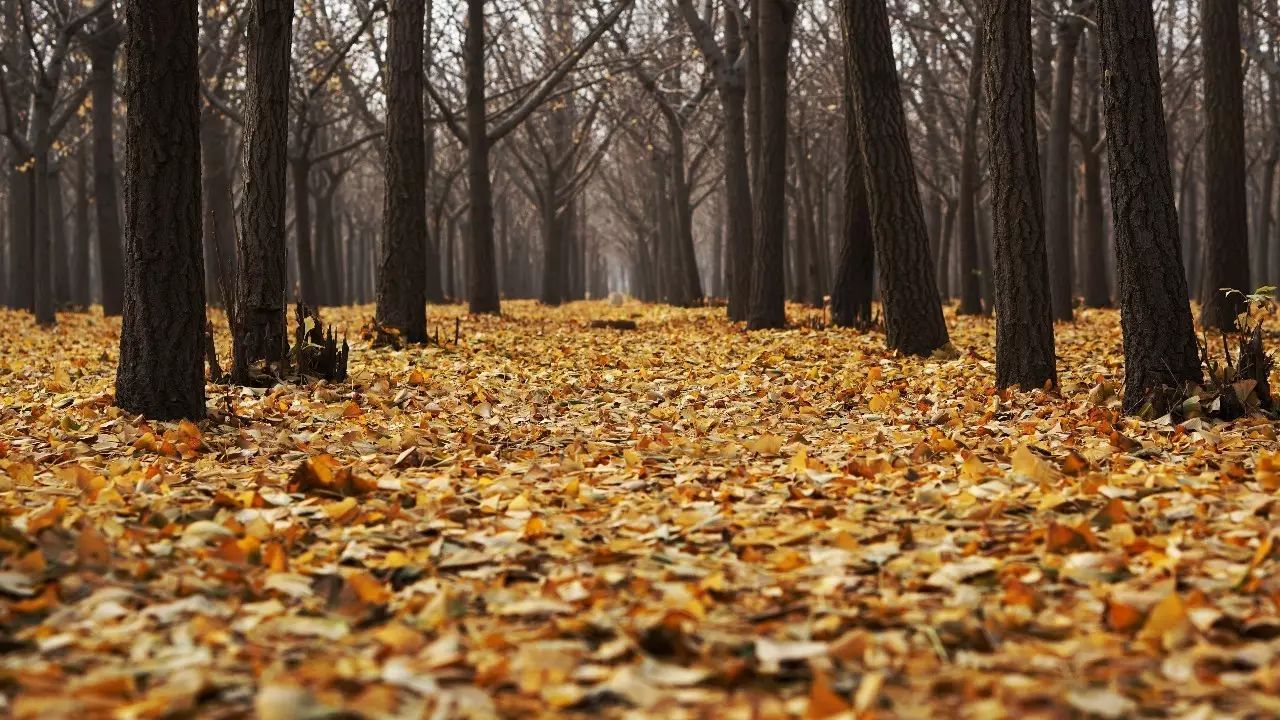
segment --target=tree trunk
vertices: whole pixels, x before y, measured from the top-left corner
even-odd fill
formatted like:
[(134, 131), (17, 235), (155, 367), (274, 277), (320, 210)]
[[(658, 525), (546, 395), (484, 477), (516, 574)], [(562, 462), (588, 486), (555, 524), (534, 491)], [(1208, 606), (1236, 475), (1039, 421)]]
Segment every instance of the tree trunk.
[(543, 266), (540, 302), (552, 306), (558, 306), (564, 299), (565, 250), (564, 245), (565, 233), (564, 212), (556, 207), (555, 199), (546, 197), (546, 193), (554, 194), (559, 179), (552, 174), (544, 191), (544, 196), (540, 199), (537, 209), (541, 216), (541, 225), (543, 232)]
[(1104, 214), (1102, 185), (1101, 124), (1099, 89), (1100, 74), (1097, 70), (1097, 40), (1091, 36), (1088, 46), (1090, 77), (1086, 114), (1086, 127), (1083, 151), (1083, 188), (1084, 222), (1082, 241), (1083, 299), (1085, 307), (1096, 308), (1111, 307), (1108, 265), (1107, 231)]
[(958, 315), (978, 315), (983, 312), (976, 208), (978, 188), (978, 165), (977, 150), (979, 115), (984, 47), (982, 28), (975, 28), (967, 98), (966, 112), (961, 154), (958, 219), (959, 232), (960, 302), (956, 311)]
[[(754, 237), (751, 183), (749, 172), (745, 107), (747, 94), (746, 82), (742, 70), (734, 69), (732, 74), (719, 84), (719, 90), (725, 115), (724, 140), (724, 160), (725, 166), (728, 272), (728, 318), (733, 321), (745, 321), (748, 315)], [(740, 30), (735, 12), (725, 12), (726, 55), (730, 58), (737, 57), (740, 47)]]
[(831, 299), (832, 322), (837, 326), (864, 328), (872, 323), (872, 299), (875, 269), (873, 235), (869, 208), (867, 203), (866, 184), (861, 148), (858, 139), (857, 123), (849, 87), (850, 78), (846, 78), (845, 98), (845, 150), (843, 238)]
[(424, 81), (424, 40), (425, 4), (423, 0), (394, 0), (390, 5), (390, 26), (388, 39), (387, 98), (387, 125), (385, 163), (384, 238), (377, 293), (377, 318), (382, 324), (399, 330), (406, 342), (422, 343), (427, 341), (426, 290), (426, 146), (423, 105)]
[(1189, 382), (1198, 383), (1202, 377), (1180, 252), (1177, 219), (1167, 155), (1167, 143), (1152, 6), (1145, 0), (1098, 0), (1097, 13), (1103, 73), (1103, 105), (1115, 233), (1116, 267), (1125, 355), (1124, 409), (1131, 412), (1140, 410), (1149, 399), (1158, 402), (1168, 388), (1177, 394)]
[(66, 229), (65, 199), (59, 162), (51, 164), (49, 172), (49, 208), (50, 236), (52, 243), (51, 263), (53, 267), (54, 289), (54, 304), (56, 308), (63, 308), (72, 301), (71, 268), (72, 253)]
[(670, 205), (672, 229), (674, 271), (679, 272), (675, 282), (678, 289), (672, 303), (684, 307), (692, 307), (700, 303), (703, 297), (693, 240), (691, 189), (686, 177), (685, 157), (685, 137), (683, 129), (673, 117), (669, 117), (669, 134), (671, 138), (672, 150), (669, 166), (671, 188)]
[(201, 241), (198, 37), (198, 3), (193, 0), (128, 0), (126, 4), (126, 229), (125, 302), (115, 400), (120, 408), (158, 421), (205, 416), (204, 377), (205, 296)]
[(1036, 130), (1034, 79), (1032, 73), (1030, 0), (986, 0), (982, 3), (985, 44), (984, 74), (991, 170), (994, 260), (994, 305), (996, 324), (996, 387), (1019, 386), (1026, 391), (1056, 382), (1052, 306), (1048, 276)]
[(468, 251), (469, 269), (468, 281), (470, 312), (474, 314), (500, 314), (500, 301), (497, 283), (494, 249), (492, 192), (489, 165), (490, 140), (487, 133), (485, 71), (485, 16), (483, 0), (468, 0), (464, 58), (466, 73), (466, 95), (465, 108), (468, 139), (468, 172), (470, 205), (470, 247)]
[[(203, 172), (204, 252), (207, 290), (210, 304), (228, 306), (230, 300), (221, 296), (222, 289), (219, 285), (219, 273), (225, 272), (228, 279), (236, 277), (235, 203), (232, 194), (233, 173), (231, 156), (228, 150), (231, 140), (226, 120), (215, 110), (202, 111), (201, 136), (201, 148)], [(234, 295), (234, 286), (226, 289)], [(219, 263), (226, 264), (225, 268), (218, 267)]]
[(1073, 94), (1078, 43), (1083, 21), (1076, 17), (1069, 17), (1060, 22), (1056, 35), (1057, 43), (1045, 165), (1046, 173), (1044, 192), (1044, 226), (1048, 250), (1050, 292), (1052, 299), (1052, 315), (1054, 320), (1069, 321), (1073, 319), (1074, 282), (1073, 247), (1071, 234), (1069, 181), (1072, 168), (1070, 159)]
[(114, 70), (116, 53), (121, 41), (122, 30), (113, 17), (110, 4), (99, 16), (96, 30), (88, 43), (92, 66), (91, 71), (93, 173), (98, 253), (103, 311), (107, 317), (122, 315), (123, 307), (123, 281), (124, 277), (119, 206), (113, 133), (113, 114), (115, 87)]
[(311, 200), (312, 196), (311, 183), (311, 173), (312, 165), (310, 159), (305, 157), (294, 157), (289, 160), (293, 179), (294, 201), (294, 220), (298, 270), (298, 295), (303, 303), (311, 307), (318, 307), (320, 303), (320, 293), (318, 285), (318, 276), (313, 241)]
[(949, 342), (931, 262), (928, 239), (904, 117), (886, 7), (884, 0), (842, 0), (844, 18), (845, 50), (850, 74), (861, 148), (867, 176), (867, 188), (874, 240), (880, 263), (880, 276), (888, 347), (907, 354), (926, 355)]
[[(249, 382), (249, 366), (255, 362), (280, 363), (287, 351), (286, 311), (288, 299), (287, 255), (285, 234), (290, 62), (293, 0), (251, 0), (247, 10), (249, 27), (246, 71), (247, 93), (243, 144), (243, 186), (236, 237), (238, 262), (235, 271), (233, 353), (233, 381), (240, 384)], [(206, 192), (221, 193), (221, 188), (206, 188)]]
[(30, 236), (26, 239), (32, 249), (30, 270), (35, 280), (30, 308), (38, 325), (49, 326), (56, 324), (55, 301), (54, 294), (55, 282), (52, 264), (52, 249), (51, 172), (49, 127), (51, 123), (56, 87), (50, 88), (45, 82), (38, 82), (33, 93), (31, 123), (28, 133), (30, 145), (34, 150), (32, 210), (33, 214)]
[(1235, 0), (1203, 0), (1201, 6), (1202, 44), (1204, 73), (1206, 216), (1206, 255), (1204, 297), (1201, 318), (1203, 325), (1226, 331), (1235, 328), (1237, 315), (1245, 308), (1242, 294), (1250, 291), (1244, 126), (1243, 86), (1239, 21), (1239, 3)]
[(755, 203), (752, 284), (748, 323), (750, 329), (780, 328), (785, 326), (785, 238), (787, 218), (786, 187), (788, 129), (787, 106), (788, 59), (793, 20), (796, 8), (791, 0), (758, 0), (759, 15), (756, 25), (759, 48), (759, 75), (761, 104), (759, 166)]
[(91, 239), (89, 181), (89, 149), (82, 144), (76, 155), (76, 168), (75, 191), (76, 195), (74, 245), (73, 301), (78, 308), (88, 309), (92, 303), (90, 243)]
[(27, 161), (24, 157), (12, 158), (13, 165), (9, 168), (9, 245), (11, 249), (9, 275), (5, 278), (10, 284), (5, 300), (13, 309), (27, 309), (30, 305), (32, 296), (31, 245), (26, 240), (31, 234), (33, 187), (31, 171), (17, 169)]

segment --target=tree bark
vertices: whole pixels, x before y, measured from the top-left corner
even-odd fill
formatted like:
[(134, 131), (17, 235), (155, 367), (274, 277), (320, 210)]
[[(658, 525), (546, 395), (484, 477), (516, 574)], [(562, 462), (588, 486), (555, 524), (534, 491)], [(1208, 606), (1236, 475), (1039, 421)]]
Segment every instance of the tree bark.
[(996, 385), (1001, 388), (1019, 386), (1026, 391), (1056, 382), (1053, 326), (1039, 170), (1031, 44), (1031, 0), (983, 0), (983, 18), (985, 41), (984, 78), (991, 171), (994, 257), (994, 306), (996, 325)]
[(788, 140), (787, 97), (788, 58), (795, 7), (792, 0), (758, 0), (759, 15), (756, 30), (759, 43), (759, 76), (761, 101), (759, 167), (755, 203), (752, 283), (748, 322), (749, 329), (781, 328), (785, 326), (785, 261), (787, 144)]
[(280, 363), (288, 348), (286, 316), (288, 290), (286, 238), (286, 176), (288, 171), (289, 93), (293, 0), (251, 0), (247, 9), (249, 28), (246, 71), (247, 95), (243, 144), (243, 187), (236, 234), (237, 254), (233, 343), (233, 381), (242, 384), (249, 381), (249, 366), (255, 362)]
[(425, 4), (423, 0), (391, 0), (388, 42), (386, 151), (385, 155), (386, 183), (384, 206), (384, 241), (378, 280), (377, 317), (382, 324), (398, 329), (406, 341), (419, 344), (427, 341), (426, 294), (426, 146), (423, 105), (424, 81), (424, 42)]
[(1244, 309), (1244, 294), (1250, 291), (1244, 124), (1243, 86), (1239, 21), (1239, 4), (1237, 0), (1203, 0), (1201, 4), (1202, 45), (1204, 74), (1206, 215), (1205, 220), (1206, 262), (1204, 269), (1204, 290), (1201, 320), (1204, 325), (1226, 331), (1235, 329), (1237, 315)]
[(158, 421), (205, 416), (204, 375), (205, 297), (201, 240), (198, 43), (198, 3), (193, 0), (128, 0), (126, 4), (126, 229), (125, 299), (115, 403), (123, 409)]
[(1146, 0), (1098, 0), (1097, 9), (1103, 76), (1103, 105), (1110, 176), (1116, 252), (1116, 268), (1125, 356), (1124, 409), (1138, 412), (1150, 399), (1157, 405), (1168, 389), (1180, 393), (1188, 382), (1198, 383), (1202, 376), (1183, 269), (1171, 178), (1152, 7)]
[(867, 188), (874, 239), (878, 258), (888, 347), (907, 354), (927, 355), (949, 342), (931, 262), (927, 234), (905, 122), (886, 7), (884, 0), (843, 0), (845, 50), (851, 78), (861, 149), (867, 175)]

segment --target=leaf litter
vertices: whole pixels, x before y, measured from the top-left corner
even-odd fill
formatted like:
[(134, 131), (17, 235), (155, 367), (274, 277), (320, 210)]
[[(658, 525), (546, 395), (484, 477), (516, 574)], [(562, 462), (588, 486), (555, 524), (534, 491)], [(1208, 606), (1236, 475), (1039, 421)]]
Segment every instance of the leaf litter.
[[(997, 394), (992, 387), (992, 324), (983, 318), (950, 318), (956, 352), (920, 360), (885, 353), (880, 335), (804, 328), (750, 335), (721, 321), (721, 312), (582, 302), (554, 310), (513, 301), (502, 318), (464, 318), (458, 342), (399, 350), (355, 343), (348, 382), (255, 389), (210, 385), (208, 421), (152, 424), (110, 406), (119, 322), (70, 314), (52, 331), (36, 330), (24, 314), (0, 313), (0, 503), (0, 715), (16, 717), (530, 717), (1262, 717), (1280, 714), (1280, 505), (1280, 464), (1273, 423), (1264, 418), (1144, 422), (1118, 414), (1121, 344), (1115, 312), (1084, 310), (1075, 324), (1057, 327), (1062, 393)], [(359, 327), (368, 308), (328, 311), (338, 327)], [(432, 322), (453, 323), (461, 307), (432, 308)], [(591, 326), (598, 320), (635, 323), (626, 333)]]

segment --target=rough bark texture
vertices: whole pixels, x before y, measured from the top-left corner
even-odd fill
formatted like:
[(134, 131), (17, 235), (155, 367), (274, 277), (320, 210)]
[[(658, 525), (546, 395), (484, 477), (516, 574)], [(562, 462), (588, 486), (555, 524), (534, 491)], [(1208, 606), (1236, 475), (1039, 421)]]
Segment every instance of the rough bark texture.
[(1083, 21), (1070, 15), (1060, 23), (1056, 33), (1057, 48), (1054, 64), (1053, 86), (1045, 164), (1046, 174), (1044, 187), (1045, 223), (1053, 320), (1068, 321), (1073, 320), (1074, 280), (1074, 252), (1071, 229), (1070, 156), (1073, 94), (1078, 43)]
[(983, 34), (980, 29), (975, 29), (969, 78), (964, 133), (962, 141), (958, 206), (960, 283), (960, 302), (956, 311), (959, 315), (977, 315), (983, 312), (976, 205), (978, 188), (978, 172), (977, 143), (981, 98), (981, 89), (984, 46)]
[(791, 0), (758, 0), (760, 13), (757, 21), (760, 67), (759, 75), (761, 104), (759, 166), (754, 222), (755, 239), (753, 253), (751, 300), (748, 315), (748, 327), (752, 329), (777, 328), (785, 326), (785, 261), (784, 248), (787, 219), (786, 204), (786, 164), (788, 131), (787, 112), (787, 81), (790, 38), (795, 7)]
[(1167, 144), (1152, 7), (1146, 0), (1098, 0), (1097, 13), (1103, 74), (1103, 102), (1115, 237), (1117, 279), (1125, 353), (1125, 379), (1124, 408), (1138, 411), (1149, 396), (1169, 387), (1180, 389), (1187, 382), (1199, 382), (1202, 375), (1182, 264), (1176, 212), (1167, 155)]
[(468, 0), (464, 60), (466, 71), (466, 90), (465, 109), (468, 140), (468, 172), (470, 207), (470, 246), (467, 251), (469, 308), (473, 314), (499, 314), (500, 302), (496, 273), (492, 191), (489, 164), (490, 143), (486, 119), (485, 56), (485, 16), (483, 0)]
[(273, 364), (282, 360), (287, 349), (286, 310), (287, 306), (286, 187), (288, 135), (289, 69), (293, 7), (292, 0), (251, 0), (248, 7), (249, 39), (247, 49), (247, 95), (243, 144), (243, 188), (238, 220), (235, 307), (236, 328), (233, 333), (233, 377), (236, 383), (248, 382), (249, 365), (262, 359)]
[(843, 236), (831, 299), (832, 323), (844, 327), (868, 327), (872, 320), (872, 298), (875, 267), (873, 235), (866, 193), (866, 182), (861, 149), (858, 141), (857, 124), (847, 91), (845, 100), (846, 118), (846, 159), (844, 179), (844, 199)]
[(1056, 381), (1053, 324), (1047, 264), (1035, 116), (1035, 90), (1031, 59), (1031, 0), (983, 0), (983, 17), (985, 40), (984, 79), (991, 172), (994, 261), (994, 306), (996, 325), (996, 381), (998, 387), (1019, 386), (1027, 391)]
[(109, 8), (99, 16), (97, 29), (88, 43), (92, 66), (90, 79), (92, 103), (93, 181), (103, 313), (108, 317), (121, 315), (123, 307), (123, 267), (120, 218), (113, 136), (114, 78), (115, 56), (121, 40), (121, 30)]
[(122, 409), (158, 420), (204, 417), (204, 363), (205, 298), (201, 238), (200, 189), (199, 96), (197, 2), (193, 0), (128, 0), (126, 7), (126, 229), (125, 297), (119, 365), (116, 382), (116, 403)]
[(423, 106), (424, 79), (423, 46), (425, 5), (424, 0), (393, 0), (390, 6), (390, 27), (388, 43), (388, 79), (386, 151), (385, 157), (386, 181), (383, 222), (384, 232), (377, 296), (377, 317), (381, 324), (398, 329), (406, 341), (418, 344), (427, 340), (426, 311), (426, 145)]
[(932, 269), (926, 228), (907, 133), (889, 27), (887, 10), (884, 0), (843, 0), (844, 24), (860, 143), (867, 170), (867, 189), (874, 238), (878, 257), (888, 347), (909, 354), (926, 355), (949, 342)]
[(1227, 330), (1235, 329), (1236, 316), (1242, 311), (1244, 299), (1239, 293), (1248, 293), (1250, 276), (1248, 237), (1242, 62), (1239, 23), (1239, 0), (1203, 0), (1201, 7), (1205, 124), (1205, 224), (1206, 258), (1201, 319), (1204, 326)]

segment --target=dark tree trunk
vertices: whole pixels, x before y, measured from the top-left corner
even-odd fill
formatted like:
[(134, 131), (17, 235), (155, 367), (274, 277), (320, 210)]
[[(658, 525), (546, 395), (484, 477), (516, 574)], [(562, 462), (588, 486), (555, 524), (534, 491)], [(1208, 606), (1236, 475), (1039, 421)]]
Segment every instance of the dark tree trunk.
[(53, 268), (54, 290), (54, 303), (56, 308), (63, 308), (72, 301), (71, 266), (72, 255), (66, 229), (65, 200), (61, 175), (60, 163), (54, 163), (50, 165), (48, 182), (50, 235), (52, 243), (51, 261)]
[(246, 72), (247, 84), (243, 160), (243, 188), (236, 237), (238, 261), (235, 277), (235, 326), (233, 334), (233, 380), (238, 383), (249, 382), (249, 366), (256, 362), (279, 363), (287, 351), (286, 313), (288, 292), (286, 237), (285, 233), (290, 61), (293, 0), (251, 0), (247, 9), (249, 29)]
[(88, 309), (92, 303), (90, 243), (91, 239), (89, 181), (89, 150), (83, 144), (76, 155), (76, 166), (75, 189), (76, 198), (74, 232), (74, 263), (72, 299), (76, 306), (82, 309)]
[(976, 28), (968, 84), (966, 112), (961, 154), (958, 219), (959, 230), (960, 302), (956, 311), (958, 315), (977, 315), (983, 312), (976, 208), (978, 189), (978, 130), (984, 48), (982, 28)]
[(1202, 376), (1180, 253), (1177, 219), (1167, 155), (1167, 143), (1152, 6), (1145, 0), (1098, 0), (1097, 13), (1103, 74), (1104, 113), (1115, 235), (1117, 277), (1125, 353), (1125, 410), (1139, 411), (1149, 397), (1155, 399), (1166, 387), (1181, 391), (1186, 382), (1199, 382)]
[(1098, 83), (1101, 75), (1097, 70), (1097, 41), (1092, 36), (1088, 44), (1091, 69), (1086, 112), (1087, 117), (1083, 153), (1083, 189), (1084, 221), (1081, 258), (1083, 262), (1083, 299), (1085, 307), (1093, 308), (1110, 307), (1111, 303), (1108, 264), (1107, 230), (1104, 215), (1102, 181), (1101, 117)]
[[(730, 321), (746, 321), (748, 313), (754, 240), (751, 182), (749, 171), (745, 107), (747, 94), (745, 73), (739, 68), (733, 68), (719, 87), (725, 118), (724, 139), (726, 199), (726, 222), (729, 285), (727, 310)], [(735, 12), (725, 12), (726, 57), (736, 58), (740, 51), (740, 30)]]
[(500, 301), (497, 283), (494, 244), (493, 202), (489, 164), (490, 145), (486, 117), (485, 58), (485, 16), (483, 0), (468, 0), (464, 58), (466, 73), (466, 92), (465, 109), (468, 140), (468, 172), (470, 207), (470, 247), (467, 253), (469, 264), (468, 283), (470, 312), (474, 314), (499, 314)]
[[(543, 196), (538, 203), (538, 211), (541, 215), (541, 225), (543, 232), (543, 266), (540, 302), (552, 306), (558, 306), (564, 300), (565, 252), (564, 244), (566, 232), (565, 214), (563, 209), (558, 208), (554, 197)], [(553, 173), (543, 191), (554, 195), (560, 180)]]
[(866, 170), (870, 215), (878, 258), (888, 347), (903, 353), (925, 355), (949, 343), (929, 253), (928, 238), (909, 145), (885, 3), (881, 0), (842, 0), (846, 46), (861, 147)]
[(378, 283), (377, 317), (382, 324), (399, 330), (406, 342), (421, 343), (427, 340), (426, 287), (426, 146), (423, 105), (424, 81), (424, 40), (425, 4), (423, 0), (393, 0), (390, 6), (390, 28), (388, 37), (386, 167), (386, 185), (384, 207), (384, 239)]
[(93, 171), (98, 253), (103, 311), (107, 317), (121, 315), (123, 308), (123, 261), (113, 133), (113, 115), (115, 83), (114, 74), (115, 56), (121, 40), (121, 27), (116, 22), (109, 7), (99, 17), (96, 30), (88, 44), (92, 67), (91, 72)]
[(1202, 43), (1204, 74), (1206, 215), (1205, 220), (1206, 259), (1201, 320), (1205, 326), (1227, 331), (1235, 328), (1237, 316), (1244, 308), (1244, 293), (1250, 292), (1244, 124), (1243, 86), (1238, 0), (1204, 0), (1201, 4)]
[(311, 179), (312, 162), (307, 157), (295, 157), (290, 159), (290, 167), (293, 178), (294, 202), (294, 218), (298, 271), (298, 295), (303, 303), (311, 307), (318, 307), (321, 302), (313, 240), (311, 204), (312, 200)]
[(126, 7), (126, 230), (125, 303), (115, 401), (122, 409), (154, 419), (202, 418), (205, 414), (204, 367), (205, 298), (201, 240), (198, 40), (198, 3), (193, 0), (128, 0)]
[(983, 0), (983, 32), (985, 36), (984, 82), (987, 101), (987, 127), (991, 167), (994, 261), (994, 307), (996, 323), (996, 387), (1020, 386), (1026, 391), (1056, 382), (1053, 326), (1040, 184), (1035, 109), (1035, 88), (1031, 60), (1031, 0)]
[[(202, 186), (204, 221), (204, 249), (206, 286), (210, 304), (228, 307), (231, 303), (221, 295), (222, 289), (219, 285), (220, 272), (228, 279), (236, 278), (235, 204), (232, 195), (233, 172), (231, 156), (229, 152), (230, 136), (226, 120), (217, 111), (210, 108), (202, 112), (201, 147), (203, 174)], [(234, 295), (234, 286), (226, 289)], [(220, 268), (220, 263), (227, 267)]]
[(34, 280), (31, 308), (37, 324), (44, 326), (56, 325), (55, 302), (55, 282), (52, 264), (53, 246), (52, 238), (51, 183), (52, 166), (50, 152), (52, 138), (48, 137), (52, 116), (56, 87), (50, 87), (44, 82), (38, 82), (33, 93), (30, 136), (30, 143), (35, 152), (32, 185), (33, 189), (32, 204), (33, 215), (31, 235), (26, 240), (32, 246), (30, 271)]
[(873, 235), (866, 191), (866, 185), (861, 148), (858, 139), (857, 124), (846, 79), (845, 106), (846, 128), (844, 187), (844, 211), (841, 249), (831, 299), (832, 322), (838, 326), (864, 328), (872, 323), (872, 300), (875, 268)]
[(676, 291), (672, 300), (674, 304), (685, 307), (693, 307), (703, 300), (702, 288), (693, 241), (691, 189), (686, 176), (685, 138), (683, 129), (673, 115), (668, 118), (672, 149), (669, 165), (671, 195), (669, 200), (672, 226), (673, 271), (679, 272), (675, 282)]
[(1069, 321), (1073, 320), (1074, 270), (1073, 246), (1071, 233), (1069, 180), (1072, 169), (1070, 159), (1073, 94), (1078, 43), (1083, 21), (1072, 15), (1061, 22), (1056, 33), (1057, 44), (1045, 164), (1046, 172), (1044, 192), (1044, 227), (1048, 249), (1050, 293), (1052, 298), (1053, 320)]
[[(34, 174), (28, 169), (19, 170), (15, 167), (10, 172), (12, 217), (10, 222), (11, 244), (13, 251), (11, 273), (12, 289), (9, 303), (16, 309), (30, 309), (33, 302), (32, 244), (29, 240), (33, 233), (32, 225), (34, 217)], [(24, 165), (27, 158), (17, 158), (16, 165)]]
[(792, 0), (758, 0), (759, 15), (756, 24), (760, 66), (759, 75), (761, 104), (759, 166), (755, 203), (752, 283), (748, 327), (752, 329), (785, 327), (785, 264), (787, 143), (788, 139), (787, 104), (788, 59), (792, 25), (796, 8)]

